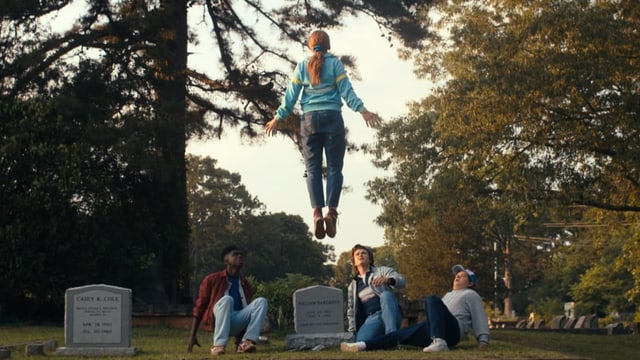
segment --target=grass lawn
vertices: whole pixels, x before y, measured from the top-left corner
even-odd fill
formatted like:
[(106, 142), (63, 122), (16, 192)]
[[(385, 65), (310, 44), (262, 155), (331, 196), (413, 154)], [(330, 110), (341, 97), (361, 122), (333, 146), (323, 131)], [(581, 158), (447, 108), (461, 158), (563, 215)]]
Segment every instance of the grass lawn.
[[(444, 353), (426, 354), (417, 348), (404, 347), (396, 350), (356, 353), (341, 353), (338, 348), (327, 349), (320, 351), (287, 351), (284, 346), (285, 342), (285, 335), (267, 334), (270, 343), (259, 345), (257, 353), (245, 355), (229, 353), (223, 355), (221, 359), (359, 359), (488, 359), (570, 359), (619, 360), (636, 359), (640, 353), (640, 335), (593, 335), (521, 330), (493, 330), (491, 344), (486, 350), (478, 351), (471, 339), (461, 342), (454, 350)], [(204, 347), (194, 349), (193, 353), (186, 354), (188, 330), (159, 327), (134, 327), (132, 331), (132, 344), (138, 351), (134, 357), (107, 357), (111, 359), (149, 360), (170, 359), (186, 360), (197, 359), (210, 359), (209, 350), (212, 334), (200, 330), (198, 339)], [(13, 344), (10, 360), (27, 359), (23, 343), (55, 339), (59, 346), (64, 346), (64, 329), (61, 327), (0, 325), (0, 348)], [(46, 359), (86, 360), (86, 357), (59, 356), (52, 352), (46, 352)], [(227, 350), (232, 350), (230, 345)]]

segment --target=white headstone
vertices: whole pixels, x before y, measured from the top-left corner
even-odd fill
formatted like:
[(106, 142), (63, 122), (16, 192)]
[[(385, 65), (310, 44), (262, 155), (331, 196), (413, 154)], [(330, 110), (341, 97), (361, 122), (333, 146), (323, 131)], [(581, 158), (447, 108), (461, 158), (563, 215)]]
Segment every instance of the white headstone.
[(287, 335), (285, 345), (288, 349), (322, 349), (328, 347), (337, 346), (342, 342), (350, 340), (353, 334), (344, 331), (345, 324), (344, 319), (343, 294), (341, 289), (325, 286), (312, 286), (295, 291), (293, 295), (294, 315), (294, 322), (296, 333)]
[(132, 301), (132, 291), (129, 289), (101, 284), (66, 289), (65, 295), (65, 347), (57, 349), (57, 353), (63, 355), (82, 355), (86, 356), (105, 355), (133, 355), (136, 351), (131, 345)]
[(343, 294), (341, 290), (336, 288), (324, 286), (313, 286), (301, 289), (295, 291), (293, 296), (294, 310), (294, 319), (295, 329), (297, 334), (321, 333), (329, 333), (344, 332), (344, 325)]

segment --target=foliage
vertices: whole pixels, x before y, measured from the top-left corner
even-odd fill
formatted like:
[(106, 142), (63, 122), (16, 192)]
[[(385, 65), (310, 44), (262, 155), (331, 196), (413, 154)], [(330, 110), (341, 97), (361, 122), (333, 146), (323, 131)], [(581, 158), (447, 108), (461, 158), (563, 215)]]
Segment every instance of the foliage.
[(343, 251), (338, 257), (335, 265), (333, 269), (333, 278), (330, 283), (330, 285), (339, 288), (346, 288), (350, 282), (353, 276), (353, 267), (351, 263), (350, 256), (350, 251)]
[(268, 282), (260, 282), (257, 287), (256, 296), (261, 296), (266, 298), (269, 304), (268, 317), (272, 328), (278, 328), (282, 330), (294, 328), (294, 313), (293, 294), (296, 290), (315, 285), (318, 285), (317, 281), (309, 276), (298, 274), (287, 273), (284, 277)]
[(638, 306), (633, 300), (633, 276), (629, 269), (633, 268), (625, 264), (623, 248), (627, 240), (634, 237), (634, 227), (622, 226), (629, 219), (635, 218), (635, 216), (626, 217), (622, 214), (605, 212), (598, 210), (591, 210), (586, 217), (602, 225), (585, 232), (583, 236), (595, 255), (594, 259), (587, 270), (580, 276), (579, 281), (571, 286), (570, 294), (576, 302), (576, 311), (582, 314), (596, 313), (602, 317), (618, 312), (622, 313), (638, 311)]
[[(606, 267), (599, 268), (593, 249), (583, 247), (585, 228), (574, 229), (571, 223), (599, 225), (604, 222), (584, 217), (583, 209), (598, 208), (604, 211), (638, 213), (639, 165), (637, 63), (640, 40), (637, 30), (639, 5), (630, 1), (557, 1), (539, 0), (524, 2), (497, 1), (479, 2), (466, 1), (438, 2), (422, 21), (432, 23), (435, 33), (418, 52), (404, 54), (414, 59), (418, 74), (436, 80), (439, 87), (420, 102), (412, 105), (410, 114), (385, 125), (378, 133), (378, 142), (373, 150), (377, 166), (394, 171), (394, 176), (369, 182), (369, 198), (384, 207), (378, 222), (386, 226), (386, 239), (400, 248), (406, 273), (416, 273), (412, 296), (422, 296), (425, 291), (444, 289), (444, 272), (455, 260), (477, 268), (485, 276), (499, 269), (504, 275), (504, 284), (494, 283), (505, 301), (513, 297), (525, 302), (519, 310), (542, 299), (565, 299), (572, 290), (586, 299), (604, 301), (606, 286), (591, 299), (584, 290), (601, 286), (593, 283), (597, 274), (607, 274)], [(636, 231), (620, 234), (626, 254), (609, 260), (618, 264), (622, 281), (610, 283), (618, 292), (638, 295), (637, 287), (629, 291), (624, 277), (638, 266)], [(621, 311), (627, 307), (618, 297), (611, 299)], [(575, 262), (567, 270), (560, 263)], [(618, 220), (612, 224), (618, 231), (622, 225)], [(585, 273), (584, 286), (576, 284)], [(499, 253), (488, 251), (496, 243)], [(568, 253), (575, 253), (576, 259), (567, 258)], [(572, 242), (571, 251), (562, 247)], [(510, 283), (512, 279), (521, 279), (518, 284)], [(525, 256), (527, 266), (519, 265)], [(531, 269), (545, 270), (543, 275)]]
[(187, 178), (190, 226), (190, 261), (192, 268), (191, 279), (197, 281), (215, 269), (224, 267), (220, 258), (220, 251), (225, 247), (235, 242), (237, 234), (243, 230), (247, 218), (259, 214), (264, 211), (264, 207), (256, 197), (251, 196), (241, 182), (241, 176), (216, 167), (216, 160), (208, 157), (202, 158), (195, 156), (187, 156)]
[(637, 306), (633, 296), (634, 280), (631, 270), (636, 265), (627, 263), (623, 249), (635, 235), (635, 227), (622, 224), (636, 217), (593, 209), (583, 213), (582, 218), (592, 225), (573, 228), (573, 236), (567, 239), (567, 243), (548, 251), (549, 260), (539, 281), (532, 284), (528, 296), (532, 304), (531, 311), (544, 315), (547, 319), (559, 314), (564, 310), (543, 306), (547, 302), (575, 302), (576, 315), (586, 315), (595, 313), (602, 317), (614, 317), (618, 314), (638, 312)]
[(258, 199), (250, 195), (242, 184), (240, 175), (217, 168), (215, 159), (188, 156), (188, 177), (191, 230), (191, 262), (193, 266), (191, 280), (196, 290), (199, 282), (206, 274), (224, 268), (219, 252), (228, 245), (234, 244), (245, 250), (246, 260), (243, 272), (262, 282), (267, 282), (284, 277), (288, 274), (301, 274), (322, 282), (330, 276), (330, 269), (324, 264), (333, 257), (333, 246), (324, 245), (312, 238), (307, 226), (299, 216), (287, 215), (283, 213), (273, 214), (266, 214)]
[(456, 156), (467, 170), (492, 180), (503, 171), (531, 176), (537, 181), (517, 183), (521, 178), (512, 177), (497, 186), (506, 190), (511, 186), (527, 193), (533, 199), (552, 196), (573, 203), (613, 210), (637, 211), (638, 171), (637, 111), (638, 101), (636, 67), (640, 38), (636, 32), (638, 3), (629, 1), (568, 1), (538, 0), (520, 4), (492, 1), (481, 4), (453, 2), (438, 8), (443, 17), (435, 26), (449, 31), (450, 37), (436, 38), (416, 58), (421, 74), (442, 77), (443, 85), (421, 105), (439, 114), (435, 128), (439, 133), (439, 143), (449, 156)]
[[(144, 155), (133, 152), (136, 141), (144, 141), (144, 123), (124, 129), (101, 121), (105, 113), (111, 113), (121, 99), (114, 84), (107, 78), (98, 75), (101, 67), (85, 62), (74, 77), (64, 81), (61, 88), (24, 101), (0, 103), (0, 165), (3, 175), (0, 179), (0, 219), (0, 281), (3, 285), (0, 291), (0, 303), (16, 315), (28, 313), (47, 303), (57, 304), (61, 311), (66, 288), (97, 282), (131, 286), (136, 275), (154, 256), (153, 248), (158, 232), (151, 213), (149, 177), (141, 170), (140, 163), (147, 160)], [(34, 305), (34, 309), (22, 309), (25, 303)], [(131, 113), (122, 117), (135, 117), (139, 115)], [(113, 144), (114, 137), (120, 139), (119, 144)], [(38, 314), (45, 318), (54, 314)]]
[[(415, 108), (415, 113), (394, 120), (382, 126), (378, 133), (378, 141), (372, 150), (376, 156), (376, 165), (382, 167), (393, 167), (395, 175), (391, 177), (379, 178), (369, 182), (369, 199), (381, 203), (384, 211), (377, 220), (386, 227), (388, 242), (398, 249), (399, 269), (408, 276), (409, 286), (407, 291), (408, 297), (418, 299), (430, 294), (442, 295), (451, 288), (450, 268), (453, 264), (462, 263), (476, 270), (480, 284), (478, 289), (485, 297), (496, 300), (493, 293), (500, 290), (500, 300), (510, 291), (516, 291), (520, 288), (506, 288), (493, 279), (498, 266), (505, 273), (511, 274), (514, 267), (507, 261), (518, 255), (517, 251), (530, 252), (530, 248), (519, 246), (513, 235), (525, 225), (528, 217), (526, 210), (515, 206), (516, 202), (507, 198), (504, 193), (487, 188), (484, 181), (464, 172), (443, 155), (442, 151), (434, 144), (438, 136), (433, 127), (436, 114), (420, 112), (419, 108)], [(530, 274), (527, 269), (520, 274)], [(494, 243), (500, 246), (494, 250)]]
[(536, 298), (536, 301), (532, 301), (527, 308), (527, 314), (534, 313), (536, 320), (544, 319), (547, 324), (556, 316), (565, 314), (565, 309), (563, 300), (552, 293), (552, 297), (540, 297)]
[(250, 271), (260, 280), (267, 281), (284, 276), (287, 272), (308, 275), (320, 281), (324, 281), (330, 276), (328, 267), (324, 264), (332, 259), (333, 245), (325, 245), (312, 238), (308, 228), (300, 216), (296, 215), (287, 215), (283, 213), (276, 213), (247, 219), (244, 229), (237, 237), (237, 244), (246, 249), (249, 254), (253, 254), (250, 262), (246, 267), (246, 271)]

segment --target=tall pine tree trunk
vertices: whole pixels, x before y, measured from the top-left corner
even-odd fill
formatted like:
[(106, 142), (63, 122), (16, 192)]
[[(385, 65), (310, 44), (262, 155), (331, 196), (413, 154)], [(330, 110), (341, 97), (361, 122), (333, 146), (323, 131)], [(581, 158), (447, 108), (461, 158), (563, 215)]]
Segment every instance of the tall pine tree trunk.
[(506, 291), (506, 295), (504, 299), (504, 316), (508, 318), (511, 316), (512, 310), (512, 295), (511, 272), (510, 245), (511, 239), (507, 238), (504, 242), (504, 246), (503, 250), (504, 256), (504, 282)]
[(159, 14), (162, 25), (157, 34), (158, 50), (155, 67), (154, 79), (158, 105), (156, 117), (156, 137), (158, 153), (158, 161), (153, 179), (157, 195), (155, 209), (159, 232), (159, 243), (156, 269), (161, 272), (158, 277), (161, 281), (169, 304), (177, 304), (182, 294), (189, 294), (189, 288), (179, 288), (179, 283), (187, 286), (188, 282), (183, 279), (186, 273), (188, 241), (189, 235), (186, 184), (186, 166), (185, 162), (186, 140), (186, 79), (187, 57), (187, 11), (186, 0), (163, 0)]

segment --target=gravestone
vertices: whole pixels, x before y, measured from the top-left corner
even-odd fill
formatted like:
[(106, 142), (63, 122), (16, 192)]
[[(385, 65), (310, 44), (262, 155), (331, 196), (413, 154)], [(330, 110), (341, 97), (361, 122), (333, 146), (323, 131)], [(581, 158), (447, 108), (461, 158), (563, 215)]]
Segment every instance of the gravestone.
[(561, 315), (553, 317), (550, 328), (553, 329), (562, 329), (567, 320), (566, 316), (564, 315)]
[(579, 329), (583, 328), (586, 320), (586, 316), (583, 315), (583, 316), (578, 317), (578, 318), (575, 324), (575, 329)]
[(563, 326), (563, 329), (572, 329), (574, 328), (577, 321), (578, 320), (574, 317), (569, 317)]
[(575, 318), (575, 302), (565, 302), (564, 305), (564, 313), (565, 317), (570, 318)]
[(620, 334), (624, 333), (624, 327), (622, 323), (612, 323), (605, 326), (605, 327), (607, 330), (607, 334), (610, 335), (616, 334)]
[(110, 356), (135, 355), (136, 349), (131, 346), (132, 296), (132, 290), (118, 287), (101, 284), (66, 289), (65, 295), (65, 347), (57, 348), (56, 353), (60, 355), (87, 356)]
[(597, 329), (598, 327), (598, 321), (597, 316), (596, 314), (592, 314), (587, 316), (586, 315), (582, 328), (589, 329)]
[(352, 334), (344, 331), (344, 317), (343, 294), (341, 289), (325, 286), (312, 286), (296, 290), (293, 295), (295, 334), (286, 335), (286, 347), (290, 349), (317, 349), (337, 345), (352, 338)]

